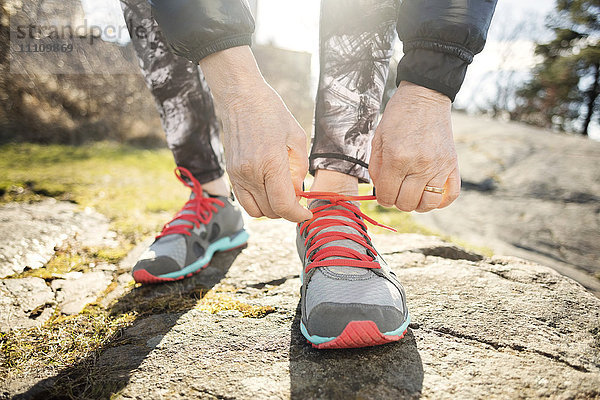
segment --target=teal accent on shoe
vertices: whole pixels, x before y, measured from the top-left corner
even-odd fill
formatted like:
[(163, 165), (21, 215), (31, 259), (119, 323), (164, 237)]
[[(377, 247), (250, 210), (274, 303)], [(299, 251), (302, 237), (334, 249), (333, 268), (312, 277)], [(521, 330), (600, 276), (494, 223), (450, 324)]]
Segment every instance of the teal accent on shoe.
[(241, 230), (237, 234), (227, 237), (222, 238), (212, 243), (208, 246), (204, 256), (181, 270), (157, 276), (160, 278), (177, 278), (195, 272), (210, 262), (214, 254), (219, 251), (227, 251), (243, 245), (247, 242), (249, 235), (245, 230)]
[(400, 327), (395, 330), (388, 332), (382, 334), (386, 336), (391, 336), (400, 335), (406, 331), (410, 323), (411, 319), (410, 314), (407, 314), (407, 317), (405, 321)]
[[(305, 338), (314, 344), (319, 345), (333, 340), (338, 337), (323, 337), (316, 335), (310, 335), (307, 330), (302, 321), (300, 321), (300, 329)], [(388, 332), (382, 334), (388, 336), (393, 336), (400, 335), (406, 331), (410, 323), (410, 314), (408, 314), (406, 319), (404, 323), (400, 327), (395, 330)]]
[(336, 339), (336, 337), (323, 337), (315, 335), (314, 336), (309, 334), (302, 321), (300, 321), (300, 329), (305, 338), (310, 341), (310, 342), (318, 345), (319, 344), (325, 343), (330, 341)]

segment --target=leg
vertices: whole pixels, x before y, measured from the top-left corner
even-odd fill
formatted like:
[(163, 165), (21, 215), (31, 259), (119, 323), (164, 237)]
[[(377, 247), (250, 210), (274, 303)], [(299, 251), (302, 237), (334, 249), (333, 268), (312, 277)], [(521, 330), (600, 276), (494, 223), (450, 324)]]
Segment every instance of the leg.
[(310, 172), (315, 175), (313, 191), (336, 191), (348, 194), (356, 194), (358, 182), (369, 182), (368, 167), (371, 140), (380, 106), (393, 48), (398, 3), (394, 0), (383, 1), (371, 0), (352, 1), (348, 0), (323, 0), (322, 5), (320, 35), (320, 54), (321, 72), (317, 95), (315, 133), (310, 158)]
[(174, 55), (169, 49), (156, 22), (151, 16), (151, 8), (147, 0), (121, 0), (125, 18), (140, 65), (144, 77), (148, 87), (154, 96), (169, 147), (173, 153), (177, 165), (189, 169), (207, 191), (212, 186), (219, 187), (218, 182), (223, 175), (221, 146), (217, 120), (214, 111), (212, 97), (198, 66), (187, 60)]
[[(168, 222), (152, 244), (140, 257), (132, 271), (134, 279), (141, 283), (151, 283), (168, 282), (185, 278), (202, 271), (209, 263), (215, 252), (231, 250), (245, 244), (248, 236), (244, 229), (241, 211), (231, 202), (229, 189), (223, 177), (221, 149), (218, 133), (218, 126), (211, 95), (198, 66), (171, 53), (156, 23), (150, 16), (150, 7), (147, 0), (121, 0), (125, 17), (146, 83), (154, 97), (166, 135), (168, 146), (172, 151), (177, 165), (187, 170), (179, 169), (180, 180), (191, 189), (192, 196), (172, 220)], [(213, 196), (204, 196), (206, 191)]]
[[(353, 200), (326, 193), (310, 193), (303, 196), (314, 199), (309, 205), (314, 217), (298, 226), (297, 248), (303, 264), (301, 309), (302, 313), (300, 328), (305, 337), (317, 348), (335, 348), (371, 346), (399, 340), (403, 337), (410, 322), (404, 289), (396, 277), (381, 260), (368, 235), (365, 220), (370, 220)], [(316, 131), (310, 159), (310, 171), (316, 174), (311, 191), (357, 194), (358, 182), (368, 182), (368, 159), (374, 123), (378, 113), (391, 55), (397, 4), (395, 0), (323, 0), (321, 16), (321, 74), (317, 98)]]

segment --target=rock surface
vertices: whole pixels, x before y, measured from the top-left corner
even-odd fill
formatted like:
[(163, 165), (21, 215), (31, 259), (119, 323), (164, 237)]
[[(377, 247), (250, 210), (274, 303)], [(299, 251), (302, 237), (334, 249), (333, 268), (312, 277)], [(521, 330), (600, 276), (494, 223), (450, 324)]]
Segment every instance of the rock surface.
[(71, 273), (75, 276), (68, 276), (67, 279), (57, 279), (52, 281), (51, 286), (56, 295), (56, 299), (60, 304), (62, 314), (71, 315), (77, 314), (84, 308), (86, 304), (93, 302), (108, 286), (112, 281), (112, 275), (104, 271), (94, 271), (87, 273)]
[(97, 296), (104, 291), (111, 282), (113, 273), (118, 268), (113, 265), (95, 265), (90, 273), (72, 272), (48, 283), (39, 278), (6, 278), (12, 275), (20, 273), (27, 269), (36, 269), (45, 265), (55, 253), (55, 249), (66, 243), (72, 243), (80, 248), (109, 248), (118, 245), (115, 232), (111, 231), (106, 217), (89, 208), (80, 212), (74, 204), (49, 199), (36, 203), (10, 203), (0, 207), (0, 298), (0, 332), (5, 332), (11, 329), (26, 328), (38, 326), (48, 320), (57, 307), (64, 314), (70, 315), (79, 313), (87, 303), (95, 301)]
[[(252, 221), (250, 246), (241, 252), (218, 254), (208, 268), (193, 278), (167, 285), (157, 286), (154, 295), (188, 292), (199, 285), (212, 289), (197, 304), (182, 312), (157, 314), (138, 319), (96, 355), (58, 373), (51, 369), (13, 377), (0, 385), (0, 397), (47, 398), (47, 390), (68, 380), (83, 366), (96, 363), (86, 382), (98, 382), (103, 391), (95, 396), (106, 398), (113, 392), (118, 399), (356, 398), (375, 399), (421, 398), (596, 398), (600, 396), (600, 300), (577, 283), (546, 267), (512, 257), (484, 258), (437, 239), (415, 235), (387, 235), (374, 237), (375, 244), (406, 287), (413, 321), (405, 339), (397, 343), (373, 348), (337, 351), (318, 351), (310, 347), (299, 332), (299, 263), (294, 246), (294, 225), (280, 221)], [(206, 303), (211, 296), (219, 296), (251, 306), (272, 306), (276, 310), (261, 318), (243, 317), (240, 311), (207, 312)]]
[(116, 234), (110, 231), (108, 221), (104, 216), (90, 209), (83, 211), (77, 211), (77, 206), (67, 202), (59, 202), (53, 199), (49, 199), (41, 202), (31, 204), (23, 203), (10, 203), (0, 207), (0, 263), (0, 279), (21, 272), (27, 268), (34, 269), (41, 267), (54, 255), (54, 248), (61, 245), (66, 239), (77, 236), (77, 240), (82, 246), (97, 247), (114, 245)]
[(575, 136), (555, 133), (514, 123), (505, 123), (455, 114), (453, 118), (463, 189), (459, 198), (451, 207), (423, 214), (413, 213), (416, 221), (439, 231), (456, 236), (468, 242), (493, 249), (496, 253), (515, 255), (547, 265), (576, 280), (600, 296), (600, 169), (597, 164), (600, 157), (600, 143)]
[(39, 325), (49, 319), (53, 312), (56, 304), (54, 293), (42, 278), (28, 277), (30, 278), (0, 280), (0, 331), (18, 328), (27, 328)]

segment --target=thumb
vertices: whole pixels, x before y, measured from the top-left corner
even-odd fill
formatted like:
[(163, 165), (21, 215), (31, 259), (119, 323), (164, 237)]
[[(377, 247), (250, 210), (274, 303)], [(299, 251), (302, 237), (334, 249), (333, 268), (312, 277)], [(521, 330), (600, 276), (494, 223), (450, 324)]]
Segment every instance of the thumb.
[(300, 205), (293, 186), (290, 171), (288, 169), (277, 174), (270, 174), (265, 176), (265, 190), (271, 207), (276, 214), (281, 217), (293, 222), (300, 222), (312, 218), (312, 213), (307, 209)]
[(299, 134), (295, 139), (287, 144), (288, 160), (292, 183), (296, 191), (300, 191), (302, 188), (302, 184), (308, 172), (309, 165), (307, 147), (306, 138), (305, 134)]
[(378, 135), (376, 133), (372, 140), (371, 147), (371, 152), (369, 160), (369, 174), (374, 184), (379, 179), (380, 175), (382, 160), (381, 153), (382, 149), (382, 145)]

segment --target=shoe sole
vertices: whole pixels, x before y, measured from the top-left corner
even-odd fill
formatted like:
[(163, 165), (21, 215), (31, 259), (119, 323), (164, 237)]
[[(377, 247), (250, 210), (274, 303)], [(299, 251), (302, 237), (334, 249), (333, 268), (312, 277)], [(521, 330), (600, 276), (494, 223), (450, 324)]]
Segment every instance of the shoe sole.
[(342, 349), (368, 347), (385, 344), (398, 341), (404, 337), (407, 332), (408, 326), (410, 323), (410, 316), (407, 316), (406, 321), (397, 329), (391, 332), (381, 333), (375, 322), (369, 320), (363, 321), (352, 321), (348, 323), (341, 334), (336, 337), (324, 337), (308, 334), (307, 330), (302, 322), (300, 327), (302, 333), (313, 348), (320, 349)]
[(138, 270), (133, 273), (133, 277), (135, 282), (143, 284), (150, 284), (170, 282), (181, 280), (192, 276), (198, 273), (207, 267), (212, 259), (215, 253), (231, 251), (246, 246), (249, 235), (245, 230), (241, 230), (234, 235), (222, 238), (208, 246), (206, 253), (203, 257), (191, 264), (176, 272), (157, 276), (151, 274), (145, 270)]

